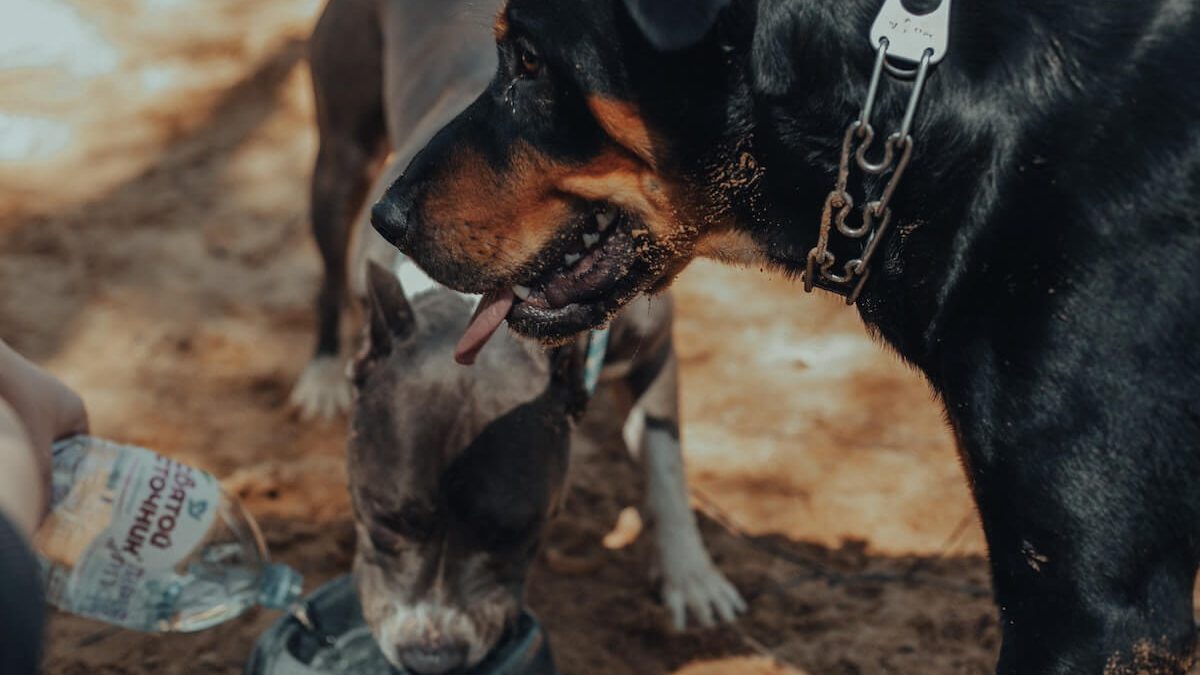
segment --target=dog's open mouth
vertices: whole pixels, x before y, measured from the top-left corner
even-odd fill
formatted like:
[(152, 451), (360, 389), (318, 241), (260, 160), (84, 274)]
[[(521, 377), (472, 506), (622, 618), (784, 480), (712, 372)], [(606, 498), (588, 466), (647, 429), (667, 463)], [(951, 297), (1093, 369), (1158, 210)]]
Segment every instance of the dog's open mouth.
[(455, 357), (460, 364), (469, 365), (506, 318), (518, 333), (546, 340), (558, 340), (602, 324), (627, 300), (639, 290), (638, 283), (643, 276), (638, 254), (639, 243), (650, 235), (648, 231), (627, 214), (610, 206), (599, 206), (576, 226), (569, 228), (537, 258), (532, 267), (542, 272), (531, 274), (526, 283), (493, 290), (484, 296), (456, 348)]

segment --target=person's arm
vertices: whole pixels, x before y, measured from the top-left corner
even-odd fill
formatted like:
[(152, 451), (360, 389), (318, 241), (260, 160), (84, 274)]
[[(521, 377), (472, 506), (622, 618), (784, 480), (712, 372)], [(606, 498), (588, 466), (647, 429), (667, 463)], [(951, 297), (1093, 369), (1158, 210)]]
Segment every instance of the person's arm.
[[(53, 441), (87, 431), (88, 425), (86, 410), (80, 397), (54, 376), (21, 356), (0, 339), (0, 509), (29, 535), (38, 526), (44, 513), (48, 491)], [(28, 474), (31, 465), (36, 473)]]
[(0, 673), (16, 675), (36, 675), (40, 670), (42, 635), (45, 618), (45, 607), (38, 568), (28, 541), (43, 517), (46, 485), (36, 452), (14, 409), (4, 401), (0, 399)]
[(27, 540), (31, 537), (43, 518), (47, 489), (44, 469), (38, 457), (40, 451), (35, 448), (16, 412), (4, 399), (0, 397), (0, 516), (5, 516)]
[(25, 359), (0, 340), (0, 672), (4, 675), (34, 675), (39, 672), (45, 611), (38, 566), (29, 543), (45, 515), (49, 491), (53, 441), (87, 430), (87, 415), (82, 401), (78, 395), (54, 376)]

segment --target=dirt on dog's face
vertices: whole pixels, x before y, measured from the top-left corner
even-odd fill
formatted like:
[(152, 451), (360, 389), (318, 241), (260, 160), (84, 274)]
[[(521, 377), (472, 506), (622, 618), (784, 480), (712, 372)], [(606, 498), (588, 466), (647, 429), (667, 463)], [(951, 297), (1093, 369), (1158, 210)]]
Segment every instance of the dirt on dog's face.
[(356, 400), (348, 449), (349, 477), (358, 538), (354, 575), (366, 621), (388, 660), (414, 674), (437, 675), (477, 665), (503, 638), (521, 609), (524, 579), (563, 486), (569, 429), (561, 393), (553, 389), (548, 358), (537, 345), (510, 338), (500, 339), (472, 370), (455, 367), (450, 353), (470, 314), (465, 300), (445, 290), (421, 295), (409, 306), (395, 278), (373, 266), (370, 285), (370, 339), (355, 367)]
[[(553, 343), (604, 323), (637, 294), (664, 288), (692, 258), (730, 241), (729, 197), (713, 185), (723, 180), (732, 186), (754, 170), (724, 148), (693, 148), (691, 138), (715, 138), (704, 127), (718, 124), (721, 97), (694, 90), (702, 86), (677, 75), (689, 68), (721, 68), (719, 53), (690, 54), (686, 58), (659, 54), (643, 35), (620, 0), (610, 2), (511, 0), (496, 20), (499, 68), (490, 88), (434, 138), (374, 209), (373, 221), (382, 235), (414, 258), (437, 281), (466, 292), (483, 293), (493, 309), (490, 328), (505, 318), (517, 332)], [(698, 158), (718, 154), (733, 163), (735, 171)], [(713, 109), (687, 109), (691, 100), (710, 100)], [(628, 63), (645, 66), (631, 72)]]

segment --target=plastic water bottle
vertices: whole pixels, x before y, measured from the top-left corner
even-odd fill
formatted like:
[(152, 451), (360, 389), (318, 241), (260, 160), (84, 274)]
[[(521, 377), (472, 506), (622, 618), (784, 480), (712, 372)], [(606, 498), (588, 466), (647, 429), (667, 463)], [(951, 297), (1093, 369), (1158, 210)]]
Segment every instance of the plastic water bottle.
[(51, 512), (34, 538), (48, 601), (62, 610), (131, 629), (152, 632), (187, 632), (201, 630), (234, 618), (255, 604), (284, 610), (295, 602), (301, 591), (301, 577), (287, 566), (271, 564), (258, 526), (239, 503), (224, 493), (211, 475), (144, 449), (80, 435), (57, 444), (54, 449)]

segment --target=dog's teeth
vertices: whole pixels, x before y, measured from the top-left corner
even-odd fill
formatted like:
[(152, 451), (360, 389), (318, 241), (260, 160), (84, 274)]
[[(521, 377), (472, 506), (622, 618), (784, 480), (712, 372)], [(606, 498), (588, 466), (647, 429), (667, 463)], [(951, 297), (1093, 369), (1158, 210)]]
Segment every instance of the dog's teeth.
[(605, 231), (613, 222), (615, 220), (616, 214), (614, 210), (610, 208), (596, 213), (595, 220), (600, 231)]
[(595, 234), (586, 233), (582, 235), (582, 239), (585, 247), (590, 248), (597, 244), (600, 239), (600, 234)]
[(582, 258), (582, 254), (564, 254), (564, 263), (569, 266), (574, 264)]
[(531, 293), (531, 289), (528, 287), (520, 285), (514, 285), (512, 288), (514, 295), (523, 301), (528, 299)]

